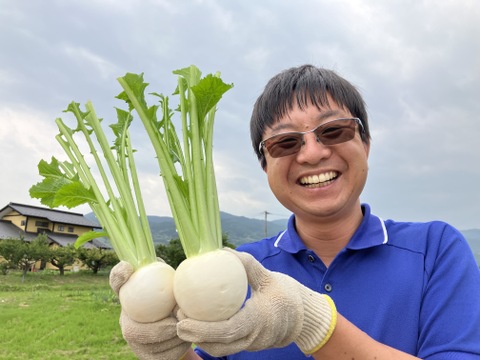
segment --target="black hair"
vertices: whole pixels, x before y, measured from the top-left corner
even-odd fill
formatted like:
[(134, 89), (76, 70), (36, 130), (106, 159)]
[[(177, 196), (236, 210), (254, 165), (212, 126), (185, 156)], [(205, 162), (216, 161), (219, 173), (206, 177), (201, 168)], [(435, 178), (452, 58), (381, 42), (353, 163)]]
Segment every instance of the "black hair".
[(310, 103), (319, 108), (328, 106), (327, 93), (339, 106), (349, 110), (352, 116), (360, 119), (364, 128), (361, 134), (362, 141), (368, 144), (370, 140), (370, 135), (368, 123), (368, 116), (365, 103), (359, 91), (348, 81), (331, 70), (320, 68), (308, 64), (285, 70), (273, 77), (266, 85), (264, 90), (255, 103), (250, 122), (250, 132), (252, 145), (263, 169), (267, 165), (263, 153), (258, 149), (266, 128), (270, 127), (281, 118), (291, 111), (295, 103), (302, 109), (306, 108)]

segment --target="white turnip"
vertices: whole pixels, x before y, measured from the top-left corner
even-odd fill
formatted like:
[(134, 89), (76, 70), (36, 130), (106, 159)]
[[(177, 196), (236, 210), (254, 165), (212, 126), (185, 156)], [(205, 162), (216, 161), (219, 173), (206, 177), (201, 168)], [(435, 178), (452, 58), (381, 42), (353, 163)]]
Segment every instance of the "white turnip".
[[(56, 123), (60, 132), (56, 138), (70, 161), (60, 161), (53, 157), (50, 163), (42, 159), (37, 168), (44, 179), (30, 189), (30, 196), (40, 198), (42, 203), (51, 207), (64, 206), (70, 208), (88, 203), (103, 228), (102, 232), (92, 231), (82, 234), (74, 245), (78, 247), (97, 237), (107, 236), (120, 260), (130, 263), (136, 271), (121, 289), (119, 295), (123, 310), (133, 319), (139, 322), (153, 322), (169, 316), (175, 305), (173, 284), (175, 271), (167, 265), (157, 262), (153, 239), (140, 188), (129, 131), (135, 112), (143, 123), (154, 149), (180, 240), (187, 259), (179, 268), (179, 276), (175, 276), (177, 301), (189, 317), (213, 320), (230, 317), (242, 306), (247, 290), (247, 279), (242, 263), (233, 255), (219, 250), (223, 246), (220, 214), (213, 162), (213, 128), (217, 104), (225, 93), (234, 86), (221, 81), (219, 72), (202, 77), (199, 68), (193, 65), (173, 72), (179, 77), (175, 93), (180, 99), (178, 106), (183, 135), (178, 137), (173, 119), (175, 112), (169, 106), (169, 98), (156, 92), (149, 92), (155, 99), (155, 105), (149, 106), (145, 98), (147, 85), (142, 74), (129, 73), (118, 79), (123, 91), (116, 97), (127, 103), (127, 109), (116, 108), (118, 122), (110, 126), (115, 137), (114, 144), (110, 144), (92, 104), (88, 102), (83, 111), (78, 103), (72, 102), (67, 109), (76, 119), (76, 124), (70, 128), (59, 118)], [(93, 166), (83, 155), (88, 153), (93, 157)], [(76, 143), (76, 136), (83, 136), (82, 141)]]
[(228, 318), (240, 309), (245, 299), (247, 290), (247, 279), (244, 267), (236, 256), (220, 250), (223, 246), (223, 238), (213, 160), (213, 129), (217, 104), (225, 92), (234, 87), (220, 80), (220, 73), (210, 74), (204, 77), (195, 65), (174, 71), (178, 78), (176, 93), (179, 97), (179, 105), (177, 109), (180, 113), (182, 132), (177, 133), (173, 117), (174, 112), (169, 106), (169, 98), (156, 94), (159, 98), (161, 115), (155, 114), (156, 107), (146, 105), (145, 90), (148, 84), (144, 80), (142, 75), (129, 74), (118, 80), (124, 90), (118, 97), (127, 101), (130, 108), (134, 108), (144, 125), (154, 148), (178, 235), (187, 259), (177, 268), (174, 280), (174, 293), (178, 305), (188, 317), (214, 321)]
[(135, 271), (126, 283), (120, 288), (119, 297), (122, 308), (131, 319), (137, 322), (144, 323), (154, 322), (165, 318), (172, 313), (176, 303), (173, 293), (173, 283), (175, 270), (169, 265), (162, 262), (155, 262), (142, 267)]
[(177, 303), (186, 316), (197, 320), (210, 321), (226, 320), (236, 313), (241, 307), (246, 297), (248, 282), (246, 272), (242, 263), (234, 254), (223, 250), (217, 250), (186, 259), (180, 264), (175, 273), (173, 290)]

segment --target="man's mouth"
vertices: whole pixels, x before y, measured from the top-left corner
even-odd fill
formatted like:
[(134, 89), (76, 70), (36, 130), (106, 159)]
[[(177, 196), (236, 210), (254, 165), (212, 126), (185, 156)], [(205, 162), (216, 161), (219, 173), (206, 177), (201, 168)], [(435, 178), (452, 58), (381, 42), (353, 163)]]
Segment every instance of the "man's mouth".
[(302, 185), (309, 188), (322, 187), (330, 184), (337, 178), (339, 174), (338, 173), (334, 171), (330, 171), (330, 172), (323, 173), (321, 174), (302, 177), (299, 182)]

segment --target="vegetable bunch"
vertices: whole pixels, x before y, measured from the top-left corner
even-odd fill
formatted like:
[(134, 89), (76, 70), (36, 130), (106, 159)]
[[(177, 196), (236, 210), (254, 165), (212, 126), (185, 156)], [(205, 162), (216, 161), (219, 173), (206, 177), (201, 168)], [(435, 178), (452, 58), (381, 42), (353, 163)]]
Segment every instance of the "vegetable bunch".
[[(53, 157), (50, 163), (43, 160), (37, 166), (44, 180), (30, 188), (31, 197), (41, 198), (42, 203), (51, 207), (65, 206), (70, 208), (86, 203), (90, 206), (105, 232), (89, 232), (79, 237), (76, 247), (99, 236), (108, 236), (119, 258), (130, 263), (137, 270), (121, 289), (119, 294), (123, 309), (135, 320), (141, 322), (156, 321), (168, 316), (177, 302), (187, 316), (203, 320), (227, 319), (240, 308), (245, 298), (248, 284), (245, 270), (239, 259), (231, 253), (222, 250), (222, 234), (213, 160), (213, 132), (216, 107), (225, 92), (234, 86), (223, 82), (217, 73), (203, 77), (198, 68), (193, 65), (173, 72), (179, 77), (174, 95), (178, 95), (181, 131), (177, 133), (173, 118), (174, 112), (169, 106), (169, 97), (155, 92), (149, 94), (159, 102), (153, 105), (147, 104), (145, 91), (148, 85), (141, 74), (128, 73), (117, 80), (124, 90), (116, 97), (126, 102), (127, 110), (117, 109), (117, 123), (110, 126), (115, 138), (111, 146), (92, 105), (89, 101), (82, 112), (78, 103), (72, 102), (65, 111), (73, 114), (76, 121), (75, 127), (68, 127), (61, 118), (56, 120), (60, 133), (55, 137), (70, 160), (60, 161)], [(129, 129), (135, 114), (139, 117), (153, 145), (170, 206), (182, 246), (187, 258), (175, 271), (167, 265), (156, 261), (152, 237), (140, 189)], [(98, 176), (93, 175), (76, 138), (85, 144), (94, 161)]]
[(180, 97), (178, 110), (181, 116), (182, 137), (179, 137), (172, 120), (173, 112), (169, 106), (169, 99), (162, 94), (152, 93), (159, 98), (159, 105), (148, 105), (145, 98), (145, 90), (148, 84), (144, 82), (142, 75), (128, 74), (118, 80), (124, 91), (117, 97), (126, 101), (130, 110), (135, 110), (144, 125), (155, 151), (171, 209), (185, 254), (189, 257), (222, 248), (222, 235), (213, 159), (213, 134), (216, 106), (223, 94), (233, 86), (224, 83), (219, 76), (210, 74), (202, 79), (200, 70), (193, 65), (173, 72), (178, 75), (178, 85), (174, 94)]

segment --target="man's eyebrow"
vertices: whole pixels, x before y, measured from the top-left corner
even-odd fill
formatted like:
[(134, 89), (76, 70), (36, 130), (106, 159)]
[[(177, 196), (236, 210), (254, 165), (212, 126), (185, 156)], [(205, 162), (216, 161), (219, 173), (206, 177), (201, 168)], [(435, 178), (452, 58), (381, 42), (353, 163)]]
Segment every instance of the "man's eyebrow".
[(319, 113), (318, 120), (324, 120), (331, 117), (336, 116), (344, 116), (344, 114), (341, 110), (337, 109), (334, 110), (330, 109), (326, 111), (320, 114)]

